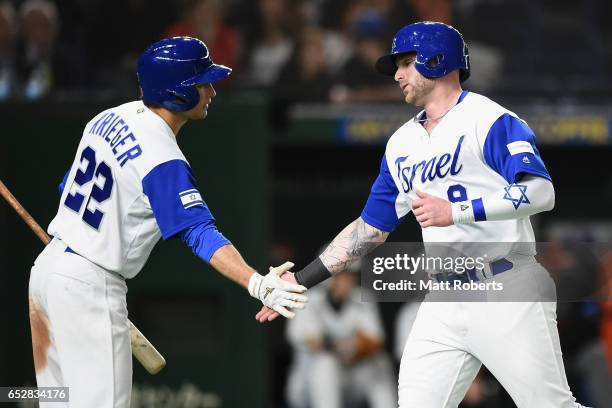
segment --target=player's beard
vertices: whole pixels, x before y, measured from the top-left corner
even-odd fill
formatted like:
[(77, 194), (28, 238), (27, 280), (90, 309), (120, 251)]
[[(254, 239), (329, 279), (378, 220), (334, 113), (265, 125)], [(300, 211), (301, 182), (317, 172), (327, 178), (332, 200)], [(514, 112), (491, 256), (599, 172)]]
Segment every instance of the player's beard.
[(410, 104), (420, 107), (424, 107), (426, 102), (427, 98), (434, 88), (435, 84), (435, 80), (427, 78), (422, 76), (418, 76), (414, 81), (409, 84), (411, 89), (405, 97), (405, 101)]

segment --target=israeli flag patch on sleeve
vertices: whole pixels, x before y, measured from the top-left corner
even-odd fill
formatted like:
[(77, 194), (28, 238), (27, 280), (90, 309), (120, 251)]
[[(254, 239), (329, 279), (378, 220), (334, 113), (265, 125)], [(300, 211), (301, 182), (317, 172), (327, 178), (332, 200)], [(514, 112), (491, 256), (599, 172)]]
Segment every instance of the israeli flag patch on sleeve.
[(507, 144), (507, 147), (510, 153), (510, 155), (514, 156), (514, 155), (522, 153), (528, 153), (535, 154), (533, 148), (529, 142), (525, 141), (516, 141), (511, 143)]
[(185, 209), (188, 209), (192, 207), (200, 205), (204, 207), (204, 202), (200, 193), (195, 189), (191, 189), (178, 193), (182, 204)]

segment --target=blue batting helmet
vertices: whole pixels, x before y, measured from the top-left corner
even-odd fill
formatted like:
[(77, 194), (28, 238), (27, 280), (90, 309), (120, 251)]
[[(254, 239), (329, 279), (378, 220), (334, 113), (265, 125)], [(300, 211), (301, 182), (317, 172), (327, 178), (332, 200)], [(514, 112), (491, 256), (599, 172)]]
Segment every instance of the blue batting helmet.
[(406, 26), (400, 29), (394, 37), (390, 53), (383, 56), (376, 62), (376, 68), (380, 73), (391, 76), (395, 75), (397, 68), (395, 61), (397, 55), (408, 53), (416, 53), (415, 67), (419, 73), (428, 78), (438, 78), (458, 69), (460, 70), (460, 82), (469, 79), (470, 71), (468, 48), (460, 32), (451, 26), (440, 22), (418, 22)]
[(194, 85), (212, 83), (231, 75), (231, 68), (213, 63), (208, 48), (201, 40), (184, 36), (164, 39), (154, 43), (146, 49), (140, 57), (138, 64), (138, 79), (143, 95), (143, 101), (157, 104), (171, 111), (181, 112), (189, 110), (196, 106), (199, 100), (199, 94)]

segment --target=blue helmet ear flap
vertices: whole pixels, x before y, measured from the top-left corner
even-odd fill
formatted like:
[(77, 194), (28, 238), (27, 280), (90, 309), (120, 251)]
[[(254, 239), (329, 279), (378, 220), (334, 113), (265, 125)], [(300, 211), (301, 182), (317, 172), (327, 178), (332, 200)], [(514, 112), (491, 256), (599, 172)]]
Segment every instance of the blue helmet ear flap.
[(199, 101), (199, 95), (195, 86), (185, 86), (180, 91), (176, 89), (166, 89), (167, 96), (161, 105), (168, 110), (179, 112), (188, 110), (196, 106)]

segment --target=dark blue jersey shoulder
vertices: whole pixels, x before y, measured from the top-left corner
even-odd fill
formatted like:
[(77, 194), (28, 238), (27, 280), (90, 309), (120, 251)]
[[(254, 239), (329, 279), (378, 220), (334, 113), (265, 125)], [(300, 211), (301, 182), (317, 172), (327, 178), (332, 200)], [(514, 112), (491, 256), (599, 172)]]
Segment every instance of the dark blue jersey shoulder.
[(190, 167), (185, 161), (177, 159), (162, 163), (153, 168), (142, 180), (143, 191), (148, 198), (163, 238), (167, 239), (186, 229), (203, 222), (214, 222), (214, 218), (197, 188), (195, 180)]
[(390, 232), (394, 230), (401, 223), (401, 219), (398, 218), (395, 205), (399, 192), (389, 170), (387, 163), (386, 154), (382, 160), (379, 174), (372, 186), (370, 194), (361, 215), (361, 217), (366, 223), (383, 231)]
[(534, 133), (525, 122), (507, 113), (500, 116), (493, 124), (487, 134), (483, 148), (483, 154), (486, 163), (510, 184), (518, 182), (524, 174), (530, 174), (552, 180), (536, 147)]

